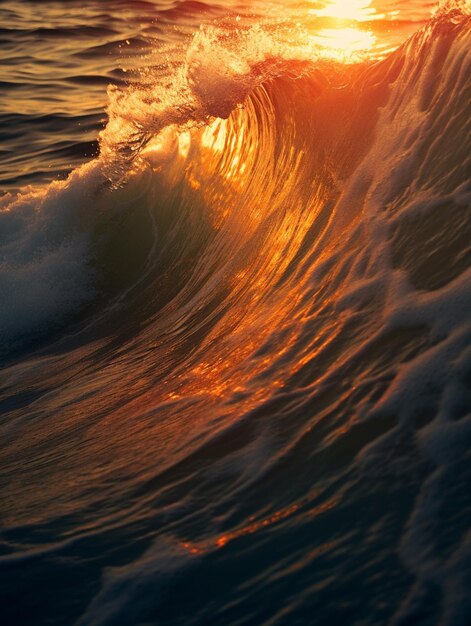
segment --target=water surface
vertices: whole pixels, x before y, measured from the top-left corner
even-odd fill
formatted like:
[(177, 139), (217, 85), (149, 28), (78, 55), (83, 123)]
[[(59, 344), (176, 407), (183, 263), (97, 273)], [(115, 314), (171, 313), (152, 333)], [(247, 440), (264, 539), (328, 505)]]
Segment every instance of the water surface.
[(470, 585), (471, 289), (470, 15), (465, 5), (416, 2), (112, 2), (6, 2), (1, 3), (0, 200), (0, 593), (3, 625), (230, 625), (467, 626), (471, 623)]

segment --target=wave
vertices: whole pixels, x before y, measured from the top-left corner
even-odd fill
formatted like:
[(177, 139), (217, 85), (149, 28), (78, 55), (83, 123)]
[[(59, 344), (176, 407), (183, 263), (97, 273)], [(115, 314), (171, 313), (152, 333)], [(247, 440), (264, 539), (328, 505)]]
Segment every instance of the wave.
[[(2, 198), (0, 277), (2, 342), (8, 359), (0, 400), (9, 406), (6, 502), (12, 502), (25, 471), (18, 460), (40, 449), (28, 462), (46, 488), (23, 487), (0, 566), (14, 567), (19, 558), (46, 559), (50, 568), (67, 567), (85, 538), (90, 551), (75, 566), (96, 585), (76, 602), (63, 619), (88, 624), (139, 623), (178, 618), (189, 624), (230, 624), (235, 601), (259, 624), (280, 621), (287, 610), (292, 623), (306, 623), (306, 597), (298, 590), (315, 589), (320, 623), (346, 623), (338, 597), (348, 598), (360, 615), (373, 624), (438, 623), (463, 626), (469, 614), (466, 565), (469, 549), (464, 504), (469, 482), (469, 393), (471, 320), (470, 262), (471, 151), (469, 127), (471, 18), (464, 10), (447, 8), (385, 60), (348, 66), (313, 58), (312, 49), (283, 44), (258, 28), (241, 31), (228, 41), (215, 29), (202, 30), (192, 42), (185, 63), (172, 83), (110, 90), (109, 123), (100, 135), (100, 156), (72, 173), (67, 180)], [(225, 603), (214, 615), (213, 592), (193, 581), (207, 580), (213, 567), (223, 573), (215, 584)], [(388, 597), (380, 597), (385, 581), (370, 576), (372, 560), (394, 580)], [(59, 528), (52, 543), (27, 534), (51, 521)], [(281, 580), (285, 591), (260, 610), (252, 601), (275, 590)], [(370, 594), (362, 607), (355, 606), (356, 580), (366, 581)], [(169, 598), (183, 597), (177, 608)]]
[[(54, 324), (93, 293), (85, 288), (88, 260), (93, 232), (103, 215), (127, 192), (115, 189), (131, 176), (141, 178), (135, 204), (149, 202), (147, 185), (160, 186), (162, 181), (150, 181), (146, 165), (159, 170), (164, 163), (169, 170), (160, 177), (182, 175), (183, 169), (201, 167), (202, 184), (214, 187), (211, 178), (217, 176), (225, 193), (235, 194), (227, 190), (228, 164), (236, 159), (256, 179), (277, 151), (297, 151), (306, 162), (295, 195), (305, 194), (309, 179), (313, 188), (343, 186), (368, 149), (372, 158), (377, 147), (371, 144), (374, 133), (391, 132), (378, 110), (387, 102), (392, 117), (399, 111), (407, 125), (406, 107), (417, 107), (412, 94), (421, 99), (422, 112), (412, 111), (411, 117), (432, 116), (439, 108), (438, 100), (456, 96), (456, 106), (464, 101), (453, 81), (466, 93), (462, 65), (466, 59), (449, 60), (452, 54), (466, 56), (461, 39), (466, 37), (469, 24), (466, 14), (456, 8), (440, 12), (431, 23), (385, 61), (349, 67), (314, 59), (312, 47), (283, 44), (256, 26), (229, 36), (215, 28), (204, 29), (193, 38), (184, 64), (170, 86), (166, 83), (142, 87), (110, 88), (109, 122), (100, 135), (100, 158), (73, 173), (65, 183), (54, 183), (48, 187), (2, 198), (4, 275), (9, 275), (3, 290), (5, 295), (18, 293), (18, 303), (8, 307), (11, 323), (4, 318), (4, 338), (21, 336), (26, 328), (33, 331), (54, 318)], [(386, 161), (389, 168), (394, 156), (401, 161), (399, 179), (407, 169), (416, 186), (425, 184), (394, 144)], [(55, 314), (35, 300), (29, 288), (20, 287), (22, 274), (27, 284), (42, 284)], [(301, 167), (290, 156), (282, 168), (272, 173), (272, 202), (276, 203), (276, 177)], [(338, 199), (330, 190), (324, 198), (317, 188), (314, 202), (332, 207)], [(446, 144), (446, 135), (438, 127), (445, 121), (436, 113), (436, 128), (426, 135)], [(381, 168), (376, 167), (378, 185), (400, 189)], [(436, 80), (436, 72), (451, 72), (456, 63), (462, 74), (451, 77), (446, 85)], [(208, 148), (210, 142), (218, 158), (208, 172), (204, 172)], [(80, 248), (73, 265), (59, 261), (61, 254)], [(244, 133), (259, 162), (254, 161), (241, 142)], [(184, 143), (202, 143), (199, 156)], [(49, 266), (45, 259), (57, 255), (58, 264)], [(284, 100), (292, 107), (294, 119), (287, 115)], [(408, 78), (408, 71), (415, 81), (420, 75), (420, 88)], [(98, 206), (83, 207), (85, 197)], [(426, 176), (432, 176), (427, 164), (421, 168)], [(312, 139), (299, 141), (304, 130)], [(112, 191), (106, 191), (106, 179), (111, 179)], [(447, 176), (444, 156), (439, 166)], [(408, 132), (419, 133), (418, 125), (412, 125)], [(250, 195), (250, 184), (243, 183), (244, 192)], [(337, 124), (339, 115), (343, 122), (351, 115), (350, 123)], [(308, 214), (309, 190), (303, 214)], [(27, 309), (35, 312), (21, 321)], [(302, 101), (308, 102), (312, 110), (307, 111)], [(415, 150), (420, 142), (411, 138)], [(63, 294), (50, 295), (55, 288)], [(454, 141), (456, 128), (449, 138)], [(464, 153), (463, 168), (468, 164)]]

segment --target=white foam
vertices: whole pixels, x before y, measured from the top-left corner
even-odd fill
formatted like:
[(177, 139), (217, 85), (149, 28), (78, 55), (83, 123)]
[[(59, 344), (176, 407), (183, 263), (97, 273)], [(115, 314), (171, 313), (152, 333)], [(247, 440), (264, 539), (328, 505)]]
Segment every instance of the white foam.
[(92, 277), (87, 267), (90, 241), (89, 223), (94, 201), (94, 195), (103, 181), (99, 163), (94, 161), (78, 169), (64, 182), (55, 182), (43, 188), (26, 190), (16, 196), (8, 195), (2, 198), (0, 208), (1, 239), (0, 248), (0, 343), (7, 346), (15, 343), (19, 338), (57, 325), (69, 314), (75, 310), (90, 296)]

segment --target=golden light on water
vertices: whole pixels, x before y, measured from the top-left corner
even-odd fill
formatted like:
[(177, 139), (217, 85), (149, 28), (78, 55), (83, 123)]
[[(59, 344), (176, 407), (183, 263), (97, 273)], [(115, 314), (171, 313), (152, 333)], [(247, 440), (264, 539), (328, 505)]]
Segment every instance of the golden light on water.
[(373, 4), (373, 0), (328, 0), (323, 7), (310, 9), (309, 13), (322, 21), (322, 27), (316, 30), (316, 34), (311, 36), (312, 43), (319, 46), (321, 55), (345, 62), (351, 62), (359, 60), (377, 47), (377, 37), (369, 27), (369, 22), (393, 17), (398, 11), (387, 13), (378, 13)]
[(376, 38), (372, 31), (366, 31), (351, 27), (346, 28), (331, 28), (321, 29), (318, 34), (311, 37), (312, 42), (321, 47), (321, 54), (344, 62), (353, 61), (365, 55), (375, 46)]
[(371, 5), (373, 0), (329, 0), (325, 7), (318, 9), (311, 9), (309, 12), (314, 15), (345, 20), (349, 20), (364, 21), (368, 19), (375, 19), (376, 10)]

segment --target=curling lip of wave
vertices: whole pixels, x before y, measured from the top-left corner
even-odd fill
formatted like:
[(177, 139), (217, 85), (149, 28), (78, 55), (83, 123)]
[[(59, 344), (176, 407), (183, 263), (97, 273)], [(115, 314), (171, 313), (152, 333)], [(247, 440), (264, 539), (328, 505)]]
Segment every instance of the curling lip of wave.
[[(206, 27), (195, 35), (187, 51), (185, 61), (174, 77), (171, 85), (133, 86), (128, 89), (115, 86), (109, 87), (108, 124), (99, 136), (101, 154), (104, 158), (104, 171), (114, 184), (120, 185), (148, 141), (167, 127), (174, 126), (182, 130), (207, 124), (214, 118), (227, 119), (233, 110), (242, 105), (253, 91), (265, 82), (285, 76), (295, 79), (308, 75), (325, 88), (331, 80), (335, 83), (349, 82), (350, 71), (343, 63), (322, 60), (312, 43), (288, 43), (265, 31), (259, 26), (253, 26), (246, 30), (237, 31), (228, 38), (225, 31), (214, 27)], [(454, 22), (459, 23), (469, 15), (469, 4), (465, 2), (448, 1), (441, 5), (429, 22), (412, 39), (417, 43), (422, 31), (428, 38), (430, 29), (444, 29)], [(399, 49), (393, 56), (403, 56)], [(387, 59), (376, 63), (388, 65)], [(364, 59), (367, 65), (375, 63)], [(407, 41), (401, 48), (407, 47)]]

